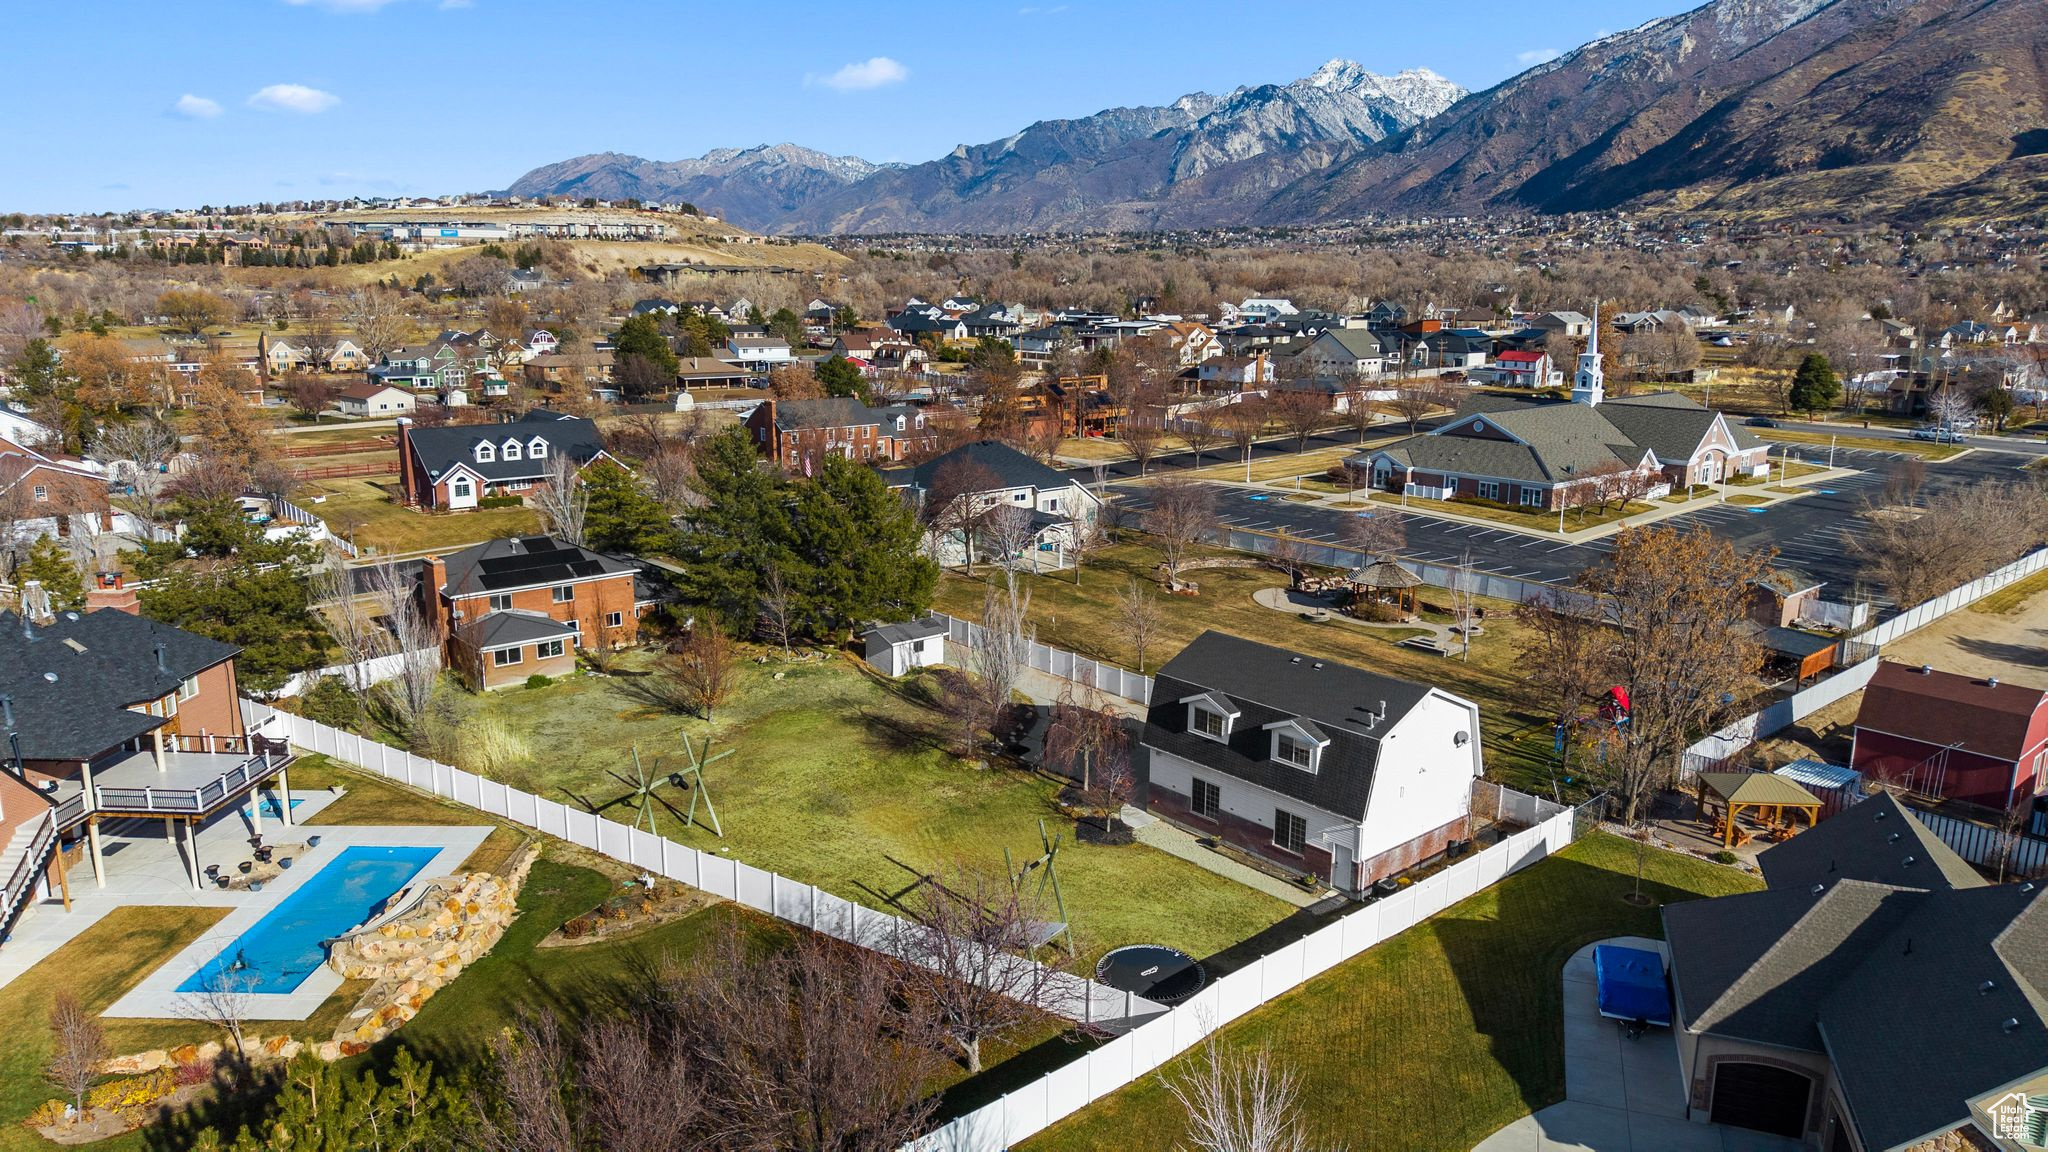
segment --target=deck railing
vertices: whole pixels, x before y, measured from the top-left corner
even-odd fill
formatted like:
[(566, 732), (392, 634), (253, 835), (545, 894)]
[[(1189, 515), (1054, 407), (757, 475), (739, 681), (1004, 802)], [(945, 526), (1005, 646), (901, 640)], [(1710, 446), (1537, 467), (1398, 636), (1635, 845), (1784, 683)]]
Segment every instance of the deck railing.
[(198, 815), (212, 810), (230, 797), (272, 774), (282, 765), (283, 757), (274, 753), (268, 742), (257, 738), (258, 751), (214, 779), (196, 787), (185, 788), (109, 786), (94, 784), (91, 811), (133, 815)]
[(4, 936), (16, 916), (33, 894), (38, 877), (42, 875), (55, 848), (58, 832), (54, 812), (47, 812), (36, 822), (27, 848), (0, 889), (0, 938)]

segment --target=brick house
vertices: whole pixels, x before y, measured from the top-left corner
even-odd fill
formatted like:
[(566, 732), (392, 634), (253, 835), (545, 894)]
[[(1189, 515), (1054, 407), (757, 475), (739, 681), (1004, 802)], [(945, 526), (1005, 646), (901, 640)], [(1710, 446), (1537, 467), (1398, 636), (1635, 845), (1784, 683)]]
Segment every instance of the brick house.
[(750, 413), (745, 423), (758, 451), (791, 471), (812, 471), (830, 454), (865, 463), (893, 463), (931, 451), (937, 447), (937, 432), (920, 408), (904, 404), (873, 409), (857, 398), (827, 398), (802, 400), (765, 400)]
[(2002, 813), (2042, 791), (2044, 762), (2048, 762), (2048, 694), (2039, 689), (1894, 662), (1881, 663), (1864, 691), (1855, 723), (1850, 766), (1867, 778), (1896, 784), (1922, 795), (1963, 802)]
[(84, 518), (87, 530), (109, 526), (112, 513), (106, 477), (85, 461), (33, 448), (0, 436), (0, 505), (19, 533), (29, 538), (49, 534), (65, 537), (72, 534), (75, 520)]
[(592, 420), (536, 408), (519, 419), (492, 423), (422, 428), (401, 417), (398, 445), (402, 500), (406, 505), (431, 510), (473, 510), (484, 497), (521, 494), (546, 480), (557, 458), (566, 457), (580, 468), (601, 457), (609, 458), (603, 449), (601, 435)]
[(234, 647), (132, 613), (134, 601), (109, 577), (112, 595), (91, 597), (125, 606), (47, 614), (28, 622), (11, 613), (0, 613), (0, 885), (0, 934), (29, 901), (55, 897), (75, 856), (81, 856), (97, 884), (104, 886), (109, 864), (101, 849), (102, 822), (122, 822), (131, 838), (136, 827), (163, 828), (176, 845), (192, 887), (204, 887), (197, 861), (197, 837), (210, 826), (246, 836), (241, 809), (258, 789), (271, 784), (284, 795), (289, 749), (247, 732), (239, 707)]
[(477, 689), (486, 690), (518, 684), (535, 675), (560, 676), (574, 671), (576, 649), (589, 646), (620, 647), (636, 642), (640, 606), (632, 564), (546, 536), (494, 539), (450, 555), (423, 560), (421, 585), (444, 637), (445, 664)]
[(1293, 870), (1316, 875), (1341, 890), (1355, 892), (1444, 853), (1452, 842), (1467, 839), (1472, 782), (1482, 774), (1478, 707), (1439, 689), (1209, 630), (1158, 670), (1142, 735), (1141, 796), (1146, 810)]

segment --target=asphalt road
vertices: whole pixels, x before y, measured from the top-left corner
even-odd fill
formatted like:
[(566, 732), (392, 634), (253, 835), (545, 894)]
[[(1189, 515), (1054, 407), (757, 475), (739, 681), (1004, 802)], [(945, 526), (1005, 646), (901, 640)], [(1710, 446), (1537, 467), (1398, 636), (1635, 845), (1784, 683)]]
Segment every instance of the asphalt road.
[[(1662, 523), (1700, 525), (1744, 549), (1777, 548), (1780, 563), (1827, 582), (1823, 595), (1832, 600), (1864, 593), (1881, 608), (1890, 604), (1882, 589), (1861, 587), (1856, 559), (1848, 554), (1846, 541), (1868, 530), (1857, 514), (1911, 456), (1903, 452), (1837, 448), (1836, 465), (1860, 472), (1827, 483), (1811, 495), (1760, 508), (1715, 503), (1701, 505)], [(1603, 561), (1612, 548), (1611, 538), (1577, 542), (1431, 516), (1419, 499), (1399, 511), (1375, 509), (1373, 515), (1397, 515), (1407, 534), (1403, 556), (1427, 562), (1461, 564), (1502, 576), (1549, 583), (1568, 581), (1585, 568)], [(1218, 500), (1221, 519), (1230, 527), (1266, 532), (1281, 531), (1323, 544), (1340, 544), (1346, 520), (1361, 513), (1286, 502), (1279, 494), (1224, 487)], [(1979, 450), (1952, 461), (1927, 464), (1924, 493), (1990, 478), (2012, 478), (2041, 451), (2016, 454), (1979, 442)], [(1142, 485), (1114, 485), (1126, 505), (1141, 510), (1149, 505)], [(1798, 446), (1809, 458), (1826, 459), (1827, 447)]]

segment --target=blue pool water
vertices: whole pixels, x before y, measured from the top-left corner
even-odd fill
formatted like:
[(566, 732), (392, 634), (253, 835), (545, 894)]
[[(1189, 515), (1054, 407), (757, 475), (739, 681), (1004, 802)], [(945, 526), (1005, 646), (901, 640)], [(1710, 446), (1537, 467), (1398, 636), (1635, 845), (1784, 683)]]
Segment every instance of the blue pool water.
[(349, 846), (178, 987), (178, 992), (200, 992), (212, 986), (222, 972), (236, 971), (238, 989), (261, 994), (290, 994), (326, 960), (323, 942), (364, 923), (381, 903), (404, 886), (441, 852), (440, 847)]
[[(282, 818), (282, 810), (276, 796), (267, 796), (261, 800), (261, 811), (263, 815), (273, 818)], [(252, 813), (251, 806), (245, 804), (240, 810), (240, 815), (245, 819), (249, 818)], [(304, 802), (303, 798), (294, 798), (290, 801), (290, 805), (293, 810), (298, 809)]]

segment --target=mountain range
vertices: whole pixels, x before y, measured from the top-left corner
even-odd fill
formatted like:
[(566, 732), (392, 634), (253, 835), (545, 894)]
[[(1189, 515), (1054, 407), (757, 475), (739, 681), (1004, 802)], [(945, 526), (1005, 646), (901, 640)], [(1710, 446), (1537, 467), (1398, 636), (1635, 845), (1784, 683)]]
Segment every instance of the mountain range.
[(1713, 0), (1699, 8), (1592, 42), (1475, 95), (1423, 68), (1385, 77), (1336, 59), (1301, 80), (1033, 124), (1014, 135), (916, 165), (878, 165), (783, 144), (666, 163), (613, 154), (581, 157), (526, 173), (509, 192), (691, 201), (746, 228), (785, 233), (985, 232), (1298, 224), (1365, 216), (1604, 210), (1677, 211), (1765, 218), (1828, 216), (1959, 222), (2036, 218), (2048, 204), (2048, 26), (2041, 0)]

